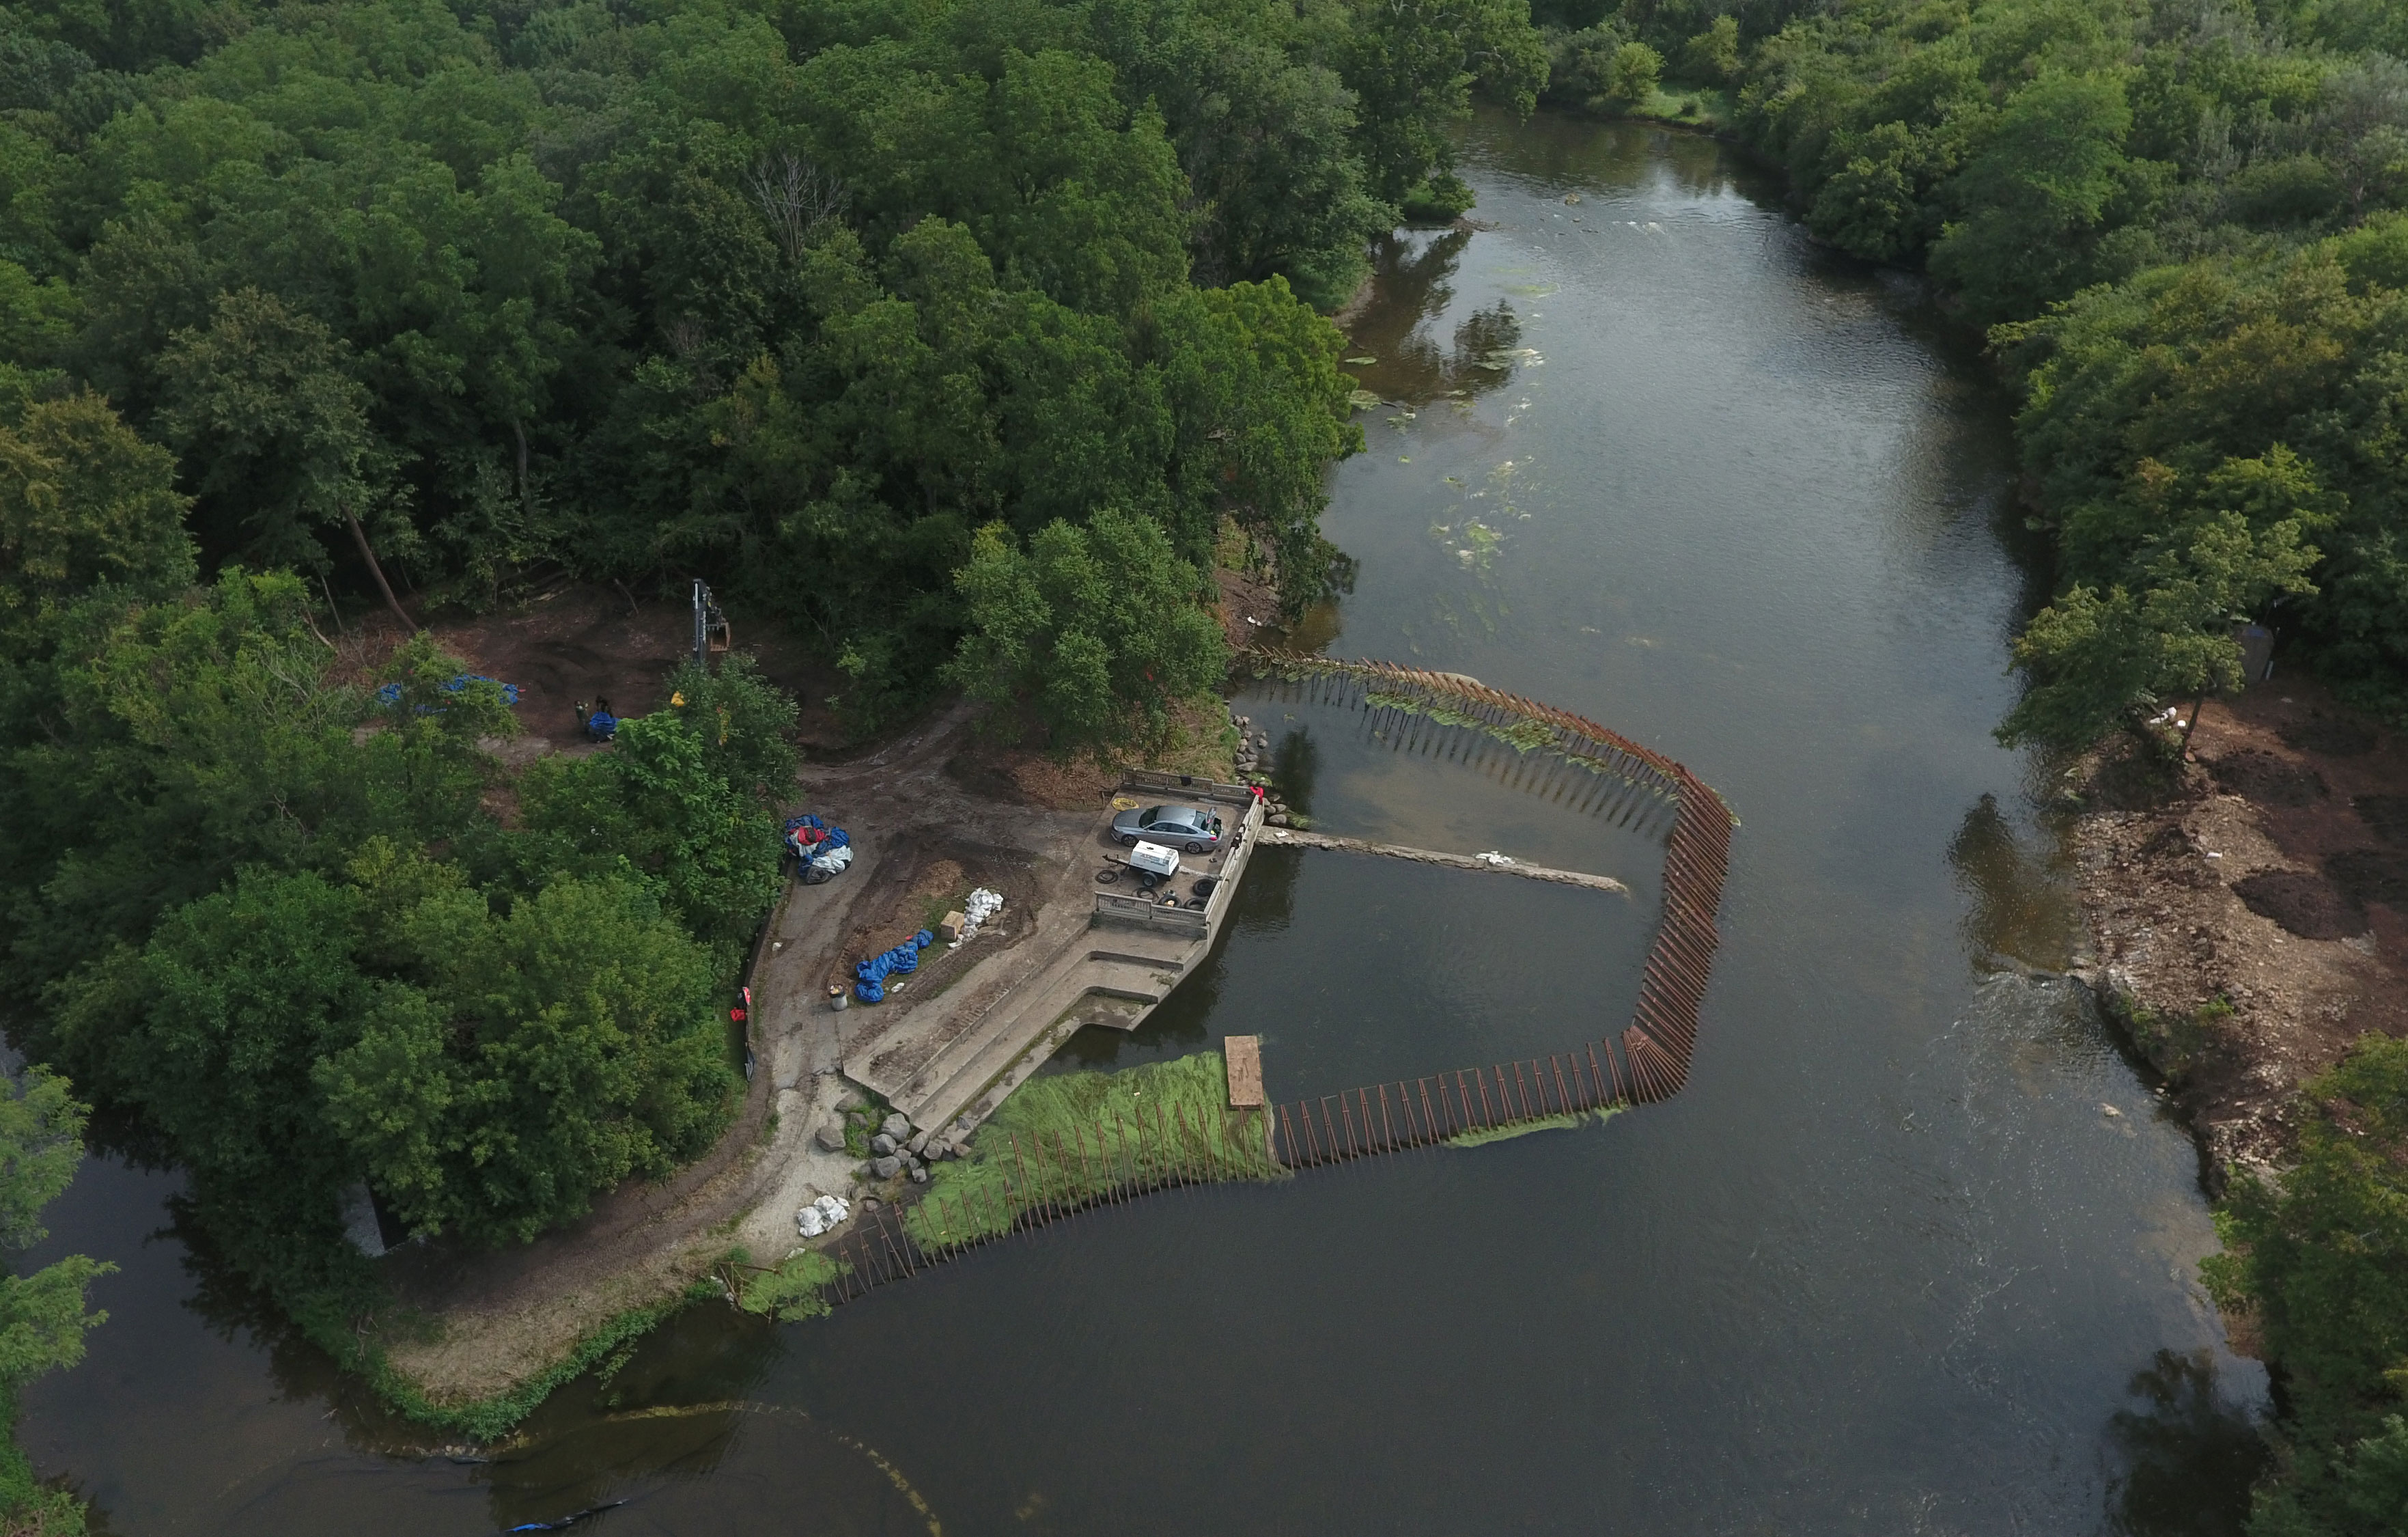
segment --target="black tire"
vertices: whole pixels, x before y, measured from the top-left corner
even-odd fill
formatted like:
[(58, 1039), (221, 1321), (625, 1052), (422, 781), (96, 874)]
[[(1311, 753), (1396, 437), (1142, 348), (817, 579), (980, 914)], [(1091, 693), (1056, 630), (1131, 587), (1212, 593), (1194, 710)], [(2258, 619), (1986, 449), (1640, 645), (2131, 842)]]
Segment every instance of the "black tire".
[(1096, 877), (1097, 883), (1103, 884), (1116, 883), (1120, 878), (1120, 869), (1113, 868), (1107, 868), (1098, 871)]
[(1184, 852), (1191, 855), (1200, 855), (1206, 852), (1206, 845), (1199, 841), (1190, 840), (1184, 846)]
[(1125, 834), (1117, 832), (1113, 834), (1115, 840), (1123, 846), (1132, 846), (1139, 841), (1138, 836), (1134, 834)]

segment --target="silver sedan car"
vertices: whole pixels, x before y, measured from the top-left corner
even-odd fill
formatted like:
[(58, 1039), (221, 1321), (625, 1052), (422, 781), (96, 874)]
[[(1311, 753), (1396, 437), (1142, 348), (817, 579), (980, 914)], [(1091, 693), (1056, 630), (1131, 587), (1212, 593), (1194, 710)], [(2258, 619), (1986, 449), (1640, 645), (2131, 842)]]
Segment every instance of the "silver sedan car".
[(1178, 848), (1188, 854), (1205, 854), (1218, 851), (1224, 835), (1222, 820), (1203, 808), (1175, 805), (1165, 805), (1124, 812), (1115, 816), (1111, 825), (1113, 838), (1125, 846), (1141, 840)]

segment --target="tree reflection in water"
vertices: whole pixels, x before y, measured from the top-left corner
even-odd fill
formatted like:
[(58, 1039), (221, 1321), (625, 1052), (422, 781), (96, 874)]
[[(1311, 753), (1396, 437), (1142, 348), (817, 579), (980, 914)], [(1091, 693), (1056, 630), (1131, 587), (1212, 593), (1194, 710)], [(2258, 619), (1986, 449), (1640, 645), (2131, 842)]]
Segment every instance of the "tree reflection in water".
[(1994, 796), (1985, 793), (1967, 812), (1946, 853), (1956, 881), (1973, 901), (1960, 927), (1976, 961), (1995, 966), (2001, 958), (2054, 972), (2069, 966), (2076, 925), (2072, 898), (2054, 850), (2029, 847), (2001, 812)]
[(2111, 1454), (2119, 1464), (2107, 1496), (2109, 1530), (2132, 1537), (2238, 1537), (2247, 1523), (2251, 1487), (2267, 1465), (2270, 1448), (2247, 1412), (2218, 1399), (2215, 1364), (2210, 1353), (2158, 1350), (2150, 1366), (2135, 1373), (2128, 1390), (2146, 1407), (2116, 1412), (2107, 1427)]

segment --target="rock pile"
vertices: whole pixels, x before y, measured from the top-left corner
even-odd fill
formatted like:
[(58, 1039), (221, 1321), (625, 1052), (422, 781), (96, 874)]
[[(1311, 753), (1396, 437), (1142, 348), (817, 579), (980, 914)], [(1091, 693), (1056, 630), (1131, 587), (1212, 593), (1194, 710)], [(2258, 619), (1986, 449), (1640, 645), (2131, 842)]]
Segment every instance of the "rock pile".
[(1268, 825), (1279, 826), (1304, 826), (1310, 824), (1298, 817), (1271, 786), (1271, 779), (1265, 769), (1269, 748), (1268, 734), (1255, 730), (1250, 718), (1230, 709), (1229, 719), (1240, 735), (1235, 760), (1240, 781), (1265, 790), (1266, 818)]
[(929, 1178), (928, 1164), (963, 1156), (973, 1128), (968, 1118), (958, 1118), (948, 1128), (915, 1128), (900, 1112), (887, 1114), (868, 1141), (872, 1156), (860, 1172), (865, 1179), (884, 1181), (906, 1176), (914, 1184), (925, 1184)]

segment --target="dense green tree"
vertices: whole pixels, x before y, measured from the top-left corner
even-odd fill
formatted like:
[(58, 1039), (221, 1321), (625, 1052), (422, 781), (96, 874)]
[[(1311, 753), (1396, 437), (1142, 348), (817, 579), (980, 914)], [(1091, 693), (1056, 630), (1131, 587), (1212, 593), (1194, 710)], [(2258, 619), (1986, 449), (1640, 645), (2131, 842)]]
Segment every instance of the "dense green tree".
[(1450, 125), (1469, 113), (1475, 87), (1527, 114), (1547, 74), (1546, 53), (1529, 21), (1527, 0), (1354, 0), (1347, 7), (1340, 72), (1361, 101), (1364, 154), (1370, 191), (1389, 203), (1418, 201), (1429, 213), (1453, 216), (1471, 202), (1469, 191), (1454, 174)]
[(621, 724), (613, 751), (590, 756), (546, 758), (521, 780), (525, 831), (512, 855), (523, 869), (573, 871), (595, 878), (633, 876), (703, 941), (732, 946), (749, 940), (777, 894), (782, 844), (774, 808), (793, 782), (794, 757), (782, 733), (792, 729), (794, 705), (742, 666), (701, 679), (690, 668), (674, 676), (682, 705)]
[(160, 596), (181, 590), (194, 576), (193, 553), (182, 522), (187, 501), (175, 492), (173, 454), (138, 438), (96, 395), (81, 393), (26, 404), (14, 422), (0, 427), (0, 650), (22, 656), (34, 645), (43, 612), (104, 583), (136, 596)]
[(1633, 41), (1622, 45), (1615, 50), (1608, 68), (1606, 85), (1607, 98), (1613, 103), (1643, 106), (1651, 100), (1659, 83), (1663, 66), (1662, 55), (1643, 42)]
[[(39, 1222), (41, 1211), (66, 1189), (79, 1163), (86, 1109), (73, 1099), (65, 1081), (39, 1067), (28, 1067), (0, 1085), (0, 1246), (18, 1252), (47, 1236)], [(13, 1268), (0, 1274), (0, 1417), (13, 1424), (19, 1393), (30, 1380), (48, 1372), (71, 1367), (83, 1357), (85, 1333), (107, 1320), (107, 1313), (85, 1310), (90, 1282), (115, 1271), (115, 1266), (70, 1255), (27, 1274)], [(84, 1530), (80, 1506), (69, 1494), (37, 1487), (29, 1462), (12, 1440), (0, 1446), (0, 1512), (16, 1530), (65, 1537)]]
[(486, 768), (476, 740), (511, 726), (490, 684), (453, 693), (443, 685), (462, 668), (423, 641), (402, 652), (388, 672), (400, 698), (388, 708), (365, 690), (330, 681), (331, 647), (313, 630), (306, 590), (295, 577), (228, 571), (208, 590), (147, 605), (96, 597), (59, 616), (55, 663), (14, 676), (5, 703), (15, 718), (0, 769), (0, 874), (12, 951), (11, 991), (29, 992), (108, 941), (138, 942), (161, 913), (224, 884), (242, 865), (333, 872), (361, 840), (380, 833), (417, 839), (459, 836), (477, 827)]
[(2227, 1251), (2203, 1264), (2209, 1285), (2225, 1306), (2255, 1312), (2272, 1357), (2282, 1363), (2291, 1426), (2292, 1479), (2263, 1494), (2252, 1530), (2285, 1537), (2384, 1537), (2408, 1519), (2408, 1437), (2399, 1405), (2408, 1375), (2408, 1044), (2371, 1034), (2336, 1068), (2302, 1087), (2312, 1113), (2302, 1121), (2297, 1164), (2277, 1181), (2239, 1172), (2216, 1221)]
[(980, 530), (959, 583), (973, 620), (953, 665), (953, 677), (974, 697), (1032, 713), (1056, 747), (1105, 743), (1126, 732), (1133, 716), (1157, 733), (1167, 722), (1168, 706), (1210, 685), (1226, 671), (1226, 648), (1217, 622), (1196, 605), (1199, 572), (1175, 556), (1160, 530), (1148, 520), (1098, 509), (1085, 529), (1059, 520), (1038, 531), (1025, 549), (1007, 526), (992, 523)]
[(633, 881), (560, 879), (497, 917), (484, 895), (417, 862), (372, 849), (354, 871), (376, 892), (380, 949), (423, 986), (387, 982), (363, 1010), (353, 1040), (312, 1062), (312, 1091), (323, 1096), (325, 1124), (411, 1228), (485, 1243), (520, 1242), (586, 1213), (593, 1199), (632, 1175), (657, 1176), (701, 1148), (724, 1122), (731, 1085), (714, 998), (721, 967)]
[(2131, 118), (2118, 80), (2066, 74), (2046, 76), (2016, 93), (1951, 186), (1951, 198), (1961, 215), (1948, 223), (1931, 251), (1931, 271), (1960, 293), (1969, 308), (1981, 321), (2020, 320), (2095, 277), (2123, 275), (2101, 267), (2095, 248), (2114, 213), (2117, 201), (2146, 203), (2150, 177), (2121, 154)]
[(141, 948), (124, 947), (59, 986), (57, 1044), (62, 1058), (98, 1091), (139, 1110), (191, 1173), (194, 1192), (220, 1218), (215, 1229), (241, 1263), (280, 1267), (339, 1233), (338, 1192), (360, 1173), (344, 1144), (322, 1134), (323, 1113), (310, 1076), (316, 1059), (350, 1044), (370, 990), (355, 961), (361, 901), (358, 894), (312, 871), (277, 873), (254, 867), (239, 871), (233, 883), (168, 912)]
[(1681, 63), (1684, 73), (1693, 78), (1713, 81), (1727, 81), (1738, 74), (1742, 60), (1740, 29), (1737, 16), (1725, 14), (1716, 16), (1707, 29), (1689, 37), (1684, 47)]
[(219, 295), (208, 326), (176, 332), (157, 361), (165, 390), (164, 427), (192, 466), (206, 508), (216, 510), (224, 542), (262, 565), (320, 569), (328, 563), (315, 530), (327, 523), (352, 526), (393, 502), (391, 456), (366, 421), (369, 395), (344, 368), (346, 349), (322, 323), (253, 288)]

